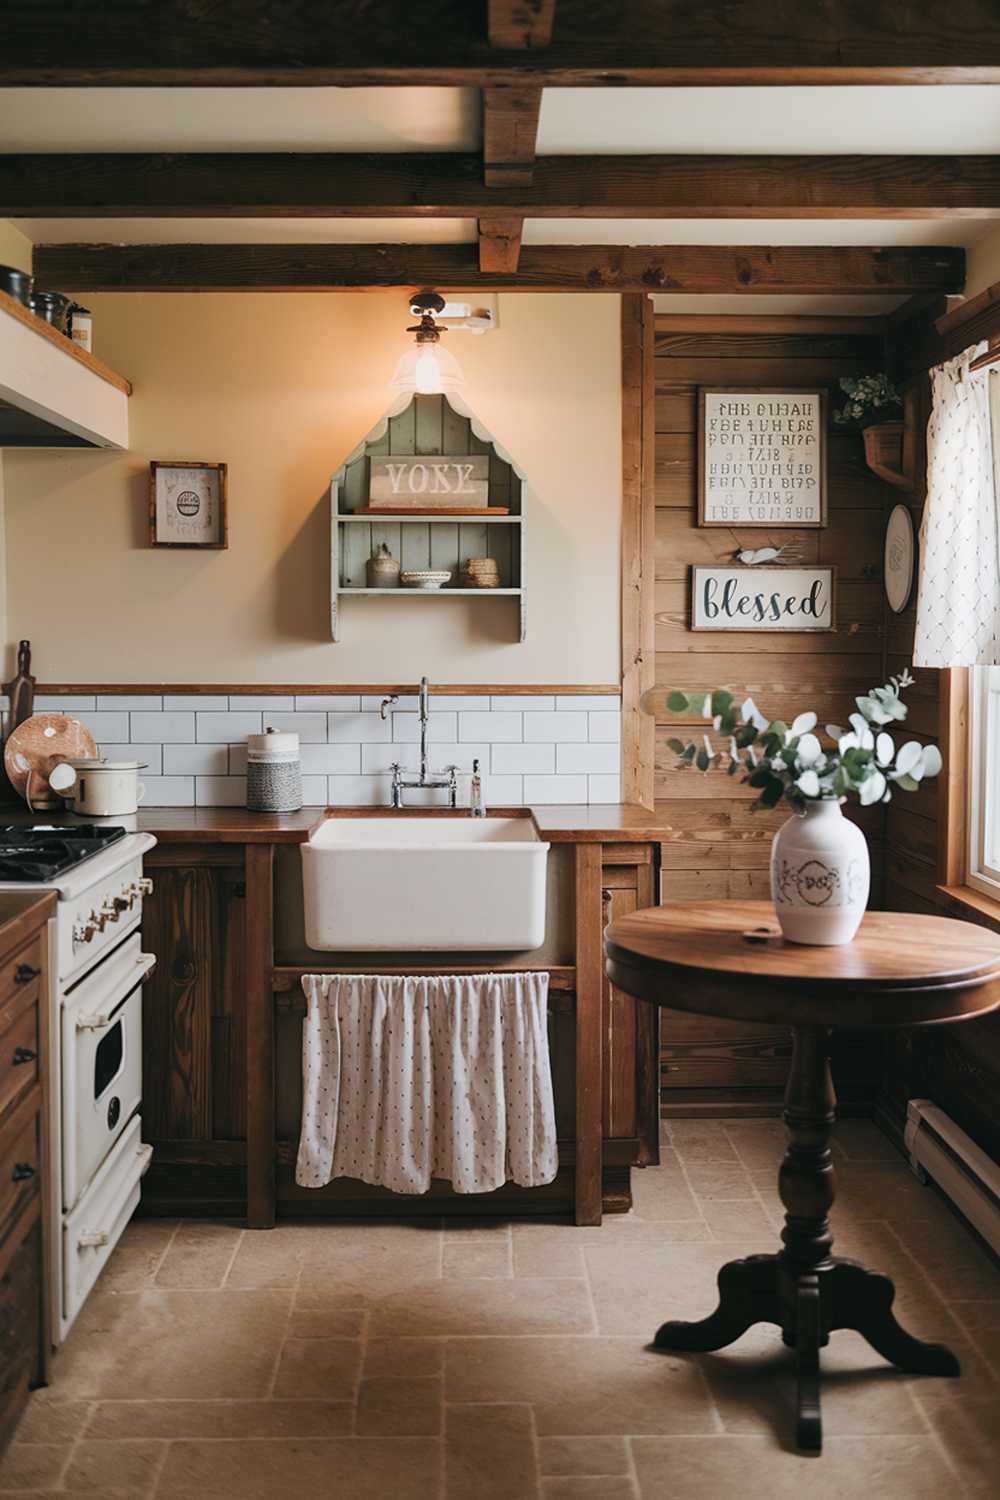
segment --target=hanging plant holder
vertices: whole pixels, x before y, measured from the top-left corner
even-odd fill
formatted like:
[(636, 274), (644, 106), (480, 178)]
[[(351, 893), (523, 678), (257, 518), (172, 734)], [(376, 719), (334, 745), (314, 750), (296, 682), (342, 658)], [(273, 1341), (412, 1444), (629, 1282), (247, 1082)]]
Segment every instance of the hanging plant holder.
[(872, 424), (863, 429), (866, 465), (879, 477), (894, 487), (908, 491), (914, 489), (915, 453), (915, 421), (913, 392), (905, 392), (903, 398), (903, 420)]

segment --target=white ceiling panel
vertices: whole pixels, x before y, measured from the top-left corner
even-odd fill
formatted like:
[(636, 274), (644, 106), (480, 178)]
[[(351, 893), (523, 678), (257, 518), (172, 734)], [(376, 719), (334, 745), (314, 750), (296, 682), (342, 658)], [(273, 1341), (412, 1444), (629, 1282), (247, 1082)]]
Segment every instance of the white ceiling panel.
[(358, 218), (250, 219), (149, 218), (61, 219), (17, 219), (10, 221), (35, 244), (70, 243), (155, 244), (179, 243), (262, 244), (357, 243), (415, 243), (422, 244), (471, 242), (477, 238), (475, 220), (445, 219)]
[(563, 219), (547, 218), (526, 221), (523, 239), (525, 244), (734, 245), (852, 245), (859, 246), (930, 245), (967, 245), (992, 229), (994, 221), (950, 220), (773, 220)]
[(477, 90), (444, 88), (149, 88), (0, 88), (0, 139), (6, 152), (145, 151), (457, 151), (477, 149), (481, 138), (479, 94)]
[(630, 88), (546, 89), (542, 99), (538, 144), (539, 154), (685, 153), (900, 154), (1000, 153), (1000, 85), (915, 87), (810, 87)]

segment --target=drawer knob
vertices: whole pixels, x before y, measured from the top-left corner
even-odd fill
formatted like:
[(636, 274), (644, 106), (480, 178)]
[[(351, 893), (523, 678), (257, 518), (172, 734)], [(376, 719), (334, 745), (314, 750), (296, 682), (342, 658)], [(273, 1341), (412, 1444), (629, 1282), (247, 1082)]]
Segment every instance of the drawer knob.
[(12, 1182), (18, 1182), (32, 1179), (36, 1174), (36, 1170), (34, 1166), (28, 1163), (19, 1162), (15, 1164), (12, 1175)]
[(37, 1056), (37, 1052), (31, 1048), (19, 1045), (14, 1050), (12, 1061), (13, 1066), (23, 1065), (35, 1060)]
[(16, 967), (14, 975), (15, 982), (19, 984), (25, 984), (36, 978), (40, 975), (41, 969), (27, 963), (21, 963)]

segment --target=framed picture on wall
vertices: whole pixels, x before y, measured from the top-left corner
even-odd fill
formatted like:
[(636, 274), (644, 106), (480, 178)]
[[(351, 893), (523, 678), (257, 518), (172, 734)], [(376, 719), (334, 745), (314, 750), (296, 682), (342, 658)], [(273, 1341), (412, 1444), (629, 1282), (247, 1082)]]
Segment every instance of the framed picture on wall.
[(150, 545), (162, 547), (196, 547), (222, 549), (228, 548), (227, 481), (227, 465), (223, 463), (153, 461), (150, 465), (149, 496)]
[(785, 566), (694, 565), (691, 571), (691, 630), (778, 632), (830, 632), (836, 627), (836, 569), (833, 565)]
[(710, 387), (698, 389), (698, 526), (825, 527), (827, 520), (827, 391), (817, 388)]

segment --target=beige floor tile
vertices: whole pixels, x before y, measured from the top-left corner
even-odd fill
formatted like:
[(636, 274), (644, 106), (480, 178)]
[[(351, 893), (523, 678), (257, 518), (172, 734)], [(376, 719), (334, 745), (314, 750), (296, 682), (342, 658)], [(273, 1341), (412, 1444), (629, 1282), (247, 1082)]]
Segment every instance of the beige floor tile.
[(483, 1406), (448, 1406), (445, 1415), (445, 1500), (517, 1500), (535, 1500), (539, 1493), (532, 1416), (528, 1406), (499, 1404)]
[(630, 1464), (625, 1441), (623, 1437), (541, 1437), (539, 1441), (539, 1466), (542, 1476), (619, 1476), (630, 1473)]
[(957, 1217), (939, 1203), (934, 1203), (937, 1210), (932, 1217), (923, 1218), (915, 1216), (904, 1224), (895, 1226), (903, 1246), (946, 1301), (992, 1300), (1000, 1297), (1000, 1270), (982, 1243)]
[(445, 1241), (470, 1243), (477, 1239), (494, 1240), (510, 1238), (511, 1226), (507, 1220), (497, 1217), (464, 1217), (445, 1220), (443, 1225)]
[(732, 1142), (723, 1129), (717, 1128), (722, 1122), (678, 1121), (675, 1125), (689, 1127), (680, 1131), (672, 1130), (669, 1139), (670, 1147), (685, 1164), (696, 1163), (736, 1162), (738, 1158)]
[(846, 1118), (837, 1121), (834, 1132), (834, 1140), (840, 1151), (851, 1161), (884, 1161), (907, 1165), (906, 1159), (886, 1134), (871, 1120), (859, 1118)]
[(359, 1338), (363, 1333), (365, 1321), (365, 1310), (360, 1307), (308, 1307), (300, 1309), (293, 1308), (287, 1331), (290, 1337), (303, 1338)]
[(113, 1370), (122, 1350), (118, 1335), (134, 1328), (143, 1293), (102, 1292), (96, 1288), (79, 1315), (67, 1339), (53, 1359), (50, 1376), (51, 1384), (46, 1391), (37, 1393), (33, 1399), (69, 1401), (99, 1395), (103, 1381)]
[(183, 1399), (266, 1396), (288, 1319), (291, 1293), (279, 1291), (216, 1291), (152, 1288), (138, 1295), (135, 1307), (116, 1326), (114, 1339), (105, 1339), (107, 1360), (97, 1374), (95, 1394), (126, 1399), (139, 1391), (147, 1399), (179, 1397)]
[(637, 1170), (632, 1173), (633, 1208), (638, 1217), (648, 1220), (660, 1220), (672, 1224), (687, 1220), (702, 1221), (701, 1211), (687, 1178), (680, 1169), (661, 1166)]
[(75, 1445), (64, 1479), (65, 1487), (70, 1490), (103, 1492), (112, 1487), (131, 1489), (143, 1493), (151, 1493), (164, 1458), (166, 1443), (147, 1439), (80, 1441)]
[(101, 1291), (134, 1291), (152, 1283), (179, 1223), (176, 1219), (138, 1219), (130, 1223), (99, 1279), (98, 1285)]
[(231, 1400), (105, 1401), (94, 1404), (85, 1435), (90, 1439), (162, 1438), (331, 1437), (351, 1434), (354, 1403), (320, 1400), (274, 1399), (247, 1401)]
[(893, 1162), (865, 1162), (843, 1161), (837, 1163), (837, 1199), (834, 1211), (837, 1218), (876, 1219), (893, 1222), (932, 1217), (940, 1205), (928, 1206), (934, 1196), (934, 1189), (921, 1184), (899, 1157)]
[(599, 1477), (566, 1476), (545, 1478), (542, 1482), (542, 1500), (635, 1500), (636, 1492), (631, 1477)]
[[(705, 1201), (702, 1206), (706, 1222), (715, 1239), (724, 1242), (731, 1241), (742, 1243), (748, 1235), (758, 1238), (774, 1233), (773, 1221), (757, 1201), (743, 1201), (735, 1202), (711, 1199)], [(774, 1249), (780, 1248), (776, 1234)]]
[(725, 1133), (745, 1166), (752, 1170), (771, 1171), (776, 1175), (787, 1144), (787, 1128), (779, 1118), (724, 1121)]
[(798, 1500), (811, 1495), (827, 1500), (854, 1500), (867, 1496), (877, 1500), (937, 1500), (954, 1493), (954, 1479), (932, 1436), (828, 1437), (820, 1457), (780, 1450), (773, 1436), (761, 1435), (708, 1440), (684, 1437), (636, 1437), (631, 1443), (638, 1475), (641, 1500), (666, 1500), (670, 1497), (696, 1496), (703, 1500)]
[(228, 1270), (226, 1285), (231, 1288), (293, 1287), (297, 1285), (301, 1272), (302, 1247), (293, 1231), (284, 1227), (269, 1231), (246, 1231)]
[(13, 1442), (0, 1460), (0, 1493), (23, 1491), (31, 1489), (54, 1489), (58, 1487), (61, 1475), (71, 1453), (71, 1445), (67, 1443), (48, 1444)]
[(322, 1496), (324, 1500), (388, 1500), (388, 1496), (408, 1500), (440, 1500), (440, 1441), (417, 1438), (384, 1439), (348, 1438), (327, 1440), (299, 1439), (227, 1442), (209, 1441), (181, 1441), (171, 1444), (157, 1491), (158, 1500), (267, 1500), (289, 1500), (289, 1496)]
[(894, 1314), (899, 1322), (915, 1336), (926, 1339), (951, 1341), (962, 1333), (959, 1323), (922, 1271), (921, 1266), (906, 1251), (905, 1244), (889, 1226), (875, 1221), (853, 1222), (849, 1219), (835, 1224), (834, 1254), (858, 1261), (867, 1268), (888, 1276), (895, 1285)]
[(513, 1267), (515, 1278), (577, 1278), (585, 1276), (586, 1272), (578, 1230), (572, 1225), (537, 1225), (527, 1223), (513, 1226)]
[(995, 1500), (1000, 1462), (1000, 1426), (996, 1393), (985, 1394), (966, 1392), (959, 1402), (939, 1393), (938, 1382), (928, 1384), (916, 1392), (916, 1399), (944, 1448), (950, 1463), (962, 1482), (968, 1500)]
[(756, 1201), (752, 1182), (744, 1166), (737, 1160), (730, 1162), (709, 1162), (695, 1161), (685, 1163), (686, 1173), (692, 1192), (700, 1203), (714, 1199)]
[(179, 1226), (154, 1277), (156, 1286), (184, 1288), (214, 1288), (222, 1285), (244, 1231), (240, 1227), (230, 1224), (193, 1221)]
[(497, 1338), (449, 1340), (446, 1347), (446, 1401), (485, 1402), (528, 1402), (533, 1406), (539, 1436), (598, 1436), (645, 1432), (709, 1433), (717, 1429), (717, 1418), (704, 1380), (694, 1362), (648, 1350), (634, 1338), (535, 1338), (528, 1348), (523, 1340)]
[[(794, 1428), (796, 1404), (795, 1353), (785, 1348), (776, 1327), (758, 1324), (733, 1345), (717, 1353), (697, 1356), (716, 1402), (727, 1433), (760, 1433), (770, 1431), (783, 1440)], [(925, 1425), (910, 1392), (910, 1381), (895, 1370), (856, 1333), (844, 1330), (832, 1333), (830, 1344), (821, 1352), (823, 1422), (826, 1435), (862, 1436), (883, 1433), (902, 1435), (925, 1432)]]
[(30, 1443), (69, 1443), (80, 1435), (86, 1424), (93, 1405), (88, 1401), (60, 1401), (51, 1398), (51, 1388), (33, 1393), (30, 1397), (15, 1434), (15, 1441)]
[(424, 1286), (417, 1297), (409, 1290), (387, 1295), (372, 1308), (370, 1334), (384, 1337), (394, 1332), (411, 1337), (436, 1335), (590, 1333), (593, 1329), (593, 1317), (586, 1283), (578, 1280), (515, 1280), (448, 1281)]
[(446, 1243), (443, 1250), (442, 1276), (451, 1279), (486, 1279), (509, 1278), (511, 1274), (511, 1260), (509, 1242), (505, 1240), (499, 1243), (480, 1241), (456, 1244)]
[(339, 1401), (351, 1399), (360, 1368), (361, 1345), (357, 1340), (333, 1338), (288, 1338), (282, 1348), (274, 1386), (274, 1395), (279, 1398), (316, 1397)]
[(384, 1375), (416, 1378), (441, 1374), (444, 1367), (444, 1342), (440, 1338), (368, 1338), (364, 1348), (363, 1374), (366, 1379)]
[[(732, 1257), (725, 1245), (714, 1242), (702, 1244), (645, 1243), (587, 1244), (585, 1253), (600, 1331), (605, 1334), (630, 1335), (650, 1341), (660, 1323), (668, 1319), (696, 1320), (709, 1315), (718, 1303), (717, 1279), (720, 1266)], [(741, 1254), (770, 1253), (775, 1249), (772, 1234), (758, 1241), (749, 1238), (741, 1247)]]
[(440, 1377), (411, 1378), (392, 1376), (380, 1376), (362, 1381), (359, 1389), (355, 1431), (360, 1436), (432, 1436), (440, 1434), (442, 1425), (442, 1382)]

